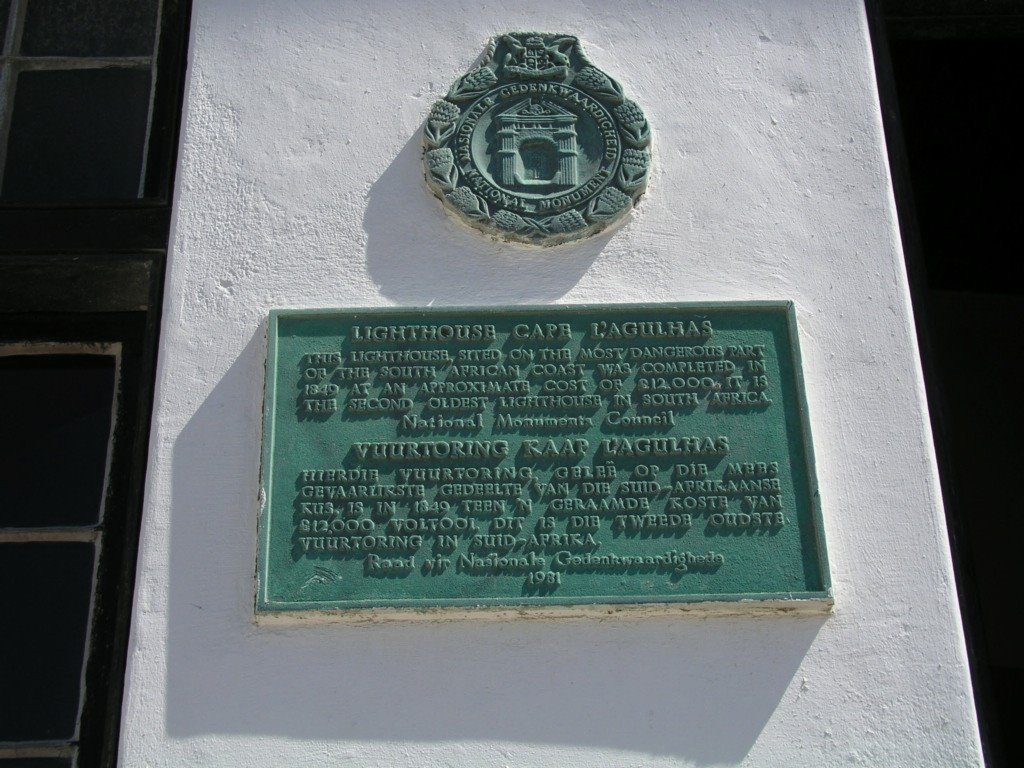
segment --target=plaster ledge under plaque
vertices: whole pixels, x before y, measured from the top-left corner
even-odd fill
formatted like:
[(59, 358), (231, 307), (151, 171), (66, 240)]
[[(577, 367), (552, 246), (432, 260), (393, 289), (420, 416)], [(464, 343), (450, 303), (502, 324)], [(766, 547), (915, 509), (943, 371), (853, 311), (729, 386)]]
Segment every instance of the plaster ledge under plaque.
[(651, 131), (641, 107), (626, 97), (620, 84), (588, 61), (576, 36), (515, 32), (492, 38), (479, 65), (454, 82), (446, 97), (433, 104), (423, 130), (424, 168), (427, 185), (449, 210), (472, 227), (505, 240), (538, 245), (552, 245), (588, 237), (624, 219), (646, 189), (651, 159)]
[(671, 611), (711, 614), (785, 614), (829, 611), (832, 599), (792, 305), (782, 302), (715, 304), (274, 311), (270, 314), (263, 444), (263, 486), (256, 612), (260, 620), (318, 617), (365, 621), (387, 618), (466, 618), (640, 615)]

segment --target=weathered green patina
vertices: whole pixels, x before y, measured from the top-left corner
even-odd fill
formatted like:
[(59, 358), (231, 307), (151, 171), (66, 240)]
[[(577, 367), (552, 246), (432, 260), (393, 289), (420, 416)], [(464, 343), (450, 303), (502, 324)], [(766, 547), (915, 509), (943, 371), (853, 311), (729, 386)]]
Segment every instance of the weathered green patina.
[(503, 239), (541, 245), (552, 245), (593, 235), (625, 216), (645, 191), (650, 164), (651, 129), (640, 107), (626, 98), (619, 83), (587, 61), (579, 41), (573, 36), (515, 32), (492, 39), (480, 64), (455, 82), (445, 99), (434, 103), (423, 130), (425, 177), (430, 188), (446, 207), (472, 226)]
[(828, 604), (830, 590), (792, 305), (780, 303), (423, 309), (274, 311), (269, 320), (259, 568), (258, 610), (584, 605), (752, 600)]

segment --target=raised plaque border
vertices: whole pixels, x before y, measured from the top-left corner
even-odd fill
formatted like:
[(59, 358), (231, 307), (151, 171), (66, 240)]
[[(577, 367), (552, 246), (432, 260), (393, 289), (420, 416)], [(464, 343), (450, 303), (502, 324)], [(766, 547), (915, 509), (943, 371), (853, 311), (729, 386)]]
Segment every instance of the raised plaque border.
[[(255, 611), (258, 622), (290, 621), (311, 618), (372, 623), (383, 620), (414, 619), (427, 620), (635, 616), (671, 613), (695, 613), (699, 615), (801, 615), (830, 613), (835, 605), (820, 501), (800, 347), (795, 303), (788, 300), (754, 300), (748, 301), (530, 305), (474, 306), (302, 308), (270, 310), (266, 329), (267, 345), (263, 410), (257, 557), (255, 580)], [(490, 310), (505, 315), (540, 313), (572, 313), (603, 311), (655, 311), (659, 309), (702, 311), (768, 311), (783, 312), (793, 366), (795, 394), (799, 416), (800, 441), (808, 486), (807, 491), (822, 591), (780, 592), (663, 596), (652, 599), (634, 596), (547, 597), (543, 604), (526, 604), (513, 598), (432, 599), (429, 604), (407, 600), (272, 602), (265, 598), (266, 577), (270, 543), (269, 526), (274, 436), (273, 429), (276, 398), (277, 328), (279, 319), (350, 313), (396, 317), (419, 317), (436, 313), (482, 313)]]

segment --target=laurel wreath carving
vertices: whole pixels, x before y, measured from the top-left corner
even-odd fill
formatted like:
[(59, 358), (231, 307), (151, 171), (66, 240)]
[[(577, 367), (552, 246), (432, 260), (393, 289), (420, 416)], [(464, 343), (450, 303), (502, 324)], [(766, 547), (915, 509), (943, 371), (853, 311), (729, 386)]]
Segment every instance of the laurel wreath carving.
[(454, 155), (451, 149), (445, 148), (441, 148), (426, 151), (426, 159), (428, 172), (434, 183), (446, 192), (454, 191), (458, 178), (458, 172), (455, 166)]
[(618, 175), (618, 185), (627, 191), (632, 191), (645, 185), (647, 180), (650, 162), (650, 156), (646, 149), (624, 149)]
[[(596, 232), (626, 214), (645, 190), (651, 166), (651, 128), (642, 109), (633, 101), (627, 99), (619, 82), (588, 62), (576, 37), (514, 33), (491, 39), (479, 64), (455, 81), (444, 98), (433, 103), (423, 128), (425, 178), (429, 186), (442, 201), (476, 227), (500, 237), (529, 243), (554, 244)], [(529, 76), (563, 82), (583, 91), (606, 106), (614, 117), (624, 147), (612, 178), (595, 196), (577, 206), (546, 215), (527, 214), (499, 207), (491, 208), (487, 201), (462, 180), (462, 170), (449, 143), (454, 139), (462, 113), (471, 103), (491, 90), (504, 78), (510, 81)], [(550, 54), (550, 66), (537, 73), (523, 73), (526, 68), (514, 56), (518, 49), (524, 50), (527, 37), (542, 38)], [(506, 52), (502, 62), (497, 59), (501, 45)], [(503, 75), (503, 67), (511, 67), (517, 71)], [(570, 57), (575, 58), (576, 66), (570, 65)]]
[(454, 104), (448, 101), (441, 100), (434, 103), (424, 128), (425, 141), (432, 147), (438, 147), (447, 141), (454, 135), (456, 122), (460, 114), (459, 108)]
[(613, 111), (618, 120), (625, 139), (636, 148), (646, 147), (650, 142), (650, 129), (645, 116), (639, 106), (634, 102), (627, 100), (614, 109)]
[(588, 66), (578, 72), (573, 83), (597, 98), (603, 98), (613, 104), (621, 103), (624, 99), (622, 88), (618, 83), (605, 73), (593, 66)]
[(497, 83), (497, 76), (492, 68), (485, 66), (481, 66), (471, 71), (457, 81), (449, 91), (447, 98), (452, 101), (461, 101), (479, 96), (486, 92), (489, 88)]

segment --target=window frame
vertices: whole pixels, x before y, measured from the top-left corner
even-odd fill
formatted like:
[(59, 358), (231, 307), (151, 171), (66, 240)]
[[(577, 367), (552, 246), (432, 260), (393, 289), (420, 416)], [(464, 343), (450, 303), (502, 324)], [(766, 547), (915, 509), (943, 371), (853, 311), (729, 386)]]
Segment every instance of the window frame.
[[(5, 314), (0, 332), (0, 355), (17, 355), (34, 348), (38, 353), (79, 354), (94, 349), (117, 349), (111, 435), (108, 451), (100, 535), (96, 537), (95, 576), (80, 699), (77, 743), (77, 766), (115, 766), (124, 674), (130, 624), (149, 422), (150, 387), (145, 386), (152, 377), (152, 356), (146, 350), (146, 312), (104, 313), (47, 313)], [(76, 747), (65, 747), (63, 742), (3, 742), (0, 757), (72, 757)], [(26, 528), (26, 540), (46, 528)], [(53, 529), (61, 540), (71, 529)]]
[[(105, 495), (105, 542), (97, 560), (93, 615), (90, 622), (76, 765), (114, 768), (117, 764), (124, 679), (131, 622), (165, 269), (186, 73), (191, 11), (191, 0), (162, 0), (158, 13), (152, 102), (141, 198), (123, 201), (0, 201), (0, 344), (121, 344), (121, 353), (114, 433), (108, 467), (109, 480)], [(54, 752), (27, 745), (18, 756), (52, 756)]]
[[(0, 199), (0, 230), (4, 235), (0, 248), (0, 259), (3, 253), (111, 252), (116, 251), (165, 250), (169, 231), (175, 166), (178, 144), (185, 77), (191, 10), (191, 0), (161, 0), (158, 12), (156, 43), (151, 71), (154, 78), (146, 155), (142, 167), (144, 181), (139, 199), (120, 201), (24, 201)], [(0, 118), (9, 122), (11, 109), (5, 107)], [(3, 78), (9, 77), (14, 65), (4, 66)], [(0, 123), (0, 140), (6, 141), (6, 131)], [(93, 59), (98, 62), (116, 62), (112, 59)], [(17, 68), (38, 68), (18, 63)], [(65, 62), (75, 57), (60, 57)], [(26, 0), (14, 0), (13, 6)], [(8, 30), (8, 38), (15, 33)]]

